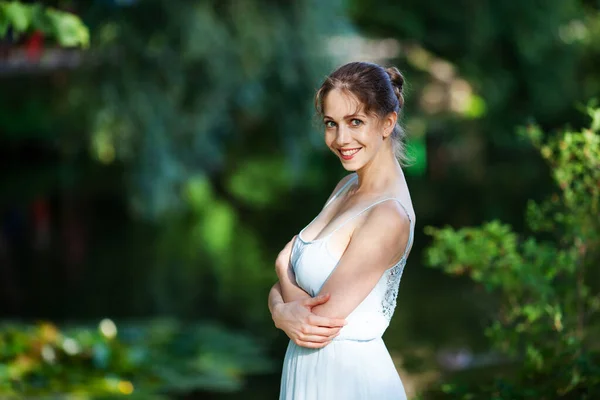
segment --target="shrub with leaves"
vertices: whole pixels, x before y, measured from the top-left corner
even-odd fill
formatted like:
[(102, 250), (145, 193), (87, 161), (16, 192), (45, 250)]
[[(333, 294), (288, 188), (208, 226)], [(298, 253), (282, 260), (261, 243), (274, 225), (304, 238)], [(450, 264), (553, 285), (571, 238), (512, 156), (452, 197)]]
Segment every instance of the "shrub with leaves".
[(453, 229), (428, 227), (425, 232), (433, 237), (433, 243), (426, 253), (427, 264), (451, 274), (465, 274), (495, 296), (499, 308), (486, 332), (493, 345), (516, 361), (514, 367), (515, 374), (476, 386), (445, 385), (445, 390), (462, 398), (533, 399), (577, 398), (582, 399), (600, 398), (600, 342), (598, 338), (600, 299), (598, 292), (598, 268), (600, 259), (600, 109), (590, 106), (587, 110), (592, 119), (591, 126), (580, 131), (567, 130), (556, 136), (545, 135), (538, 126), (532, 125), (522, 128), (519, 133), (529, 139), (549, 164), (558, 190), (543, 202), (530, 201), (527, 208), (526, 221), (532, 235), (527, 237), (513, 232), (510, 226), (495, 221), (476, 228)]
[(17, 37), (28, 32), (38, 30), (55, 39), (62, 47), (74, 47), (76, 46), (89, 47), (89, 33), (88, 29), (78, 16), (71, 13), (58, 10), (52, 7), (48, 7), (44, 6), (40, 3), (26, 4), (18, 1), (0, 1), (0, 38), (4, 38), (11, 28), (14, 37)]
[(97, 327), (77, 326), (61, 329), (51, 323), (46, 322), (36, 325), (4, 324), (0, 328), (0, 396), (32, 396), (39, 397), (73, 394), (84, 396), (126, 395), (141, 398), (157, 398), (165, 394), (183, 393), (201, 390), (211, 392), (234, 391), (242, 388), (244, 377), (249, 374), (265, 372), (271, 368), (271, 363), (265, 356), (264, 347), (251, 337), (241, 334), (230, 332), (216, 325), (206, 324), (184, 325), (171, 320), (157, 320), (117, 325), (106, 318)]

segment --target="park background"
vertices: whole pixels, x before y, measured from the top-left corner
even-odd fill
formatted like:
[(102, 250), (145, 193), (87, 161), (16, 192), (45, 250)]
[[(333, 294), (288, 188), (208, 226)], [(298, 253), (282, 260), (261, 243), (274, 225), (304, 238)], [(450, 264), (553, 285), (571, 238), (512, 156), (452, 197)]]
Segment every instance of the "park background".
[(600, 2), (595, 0), (496, 1), (436, 0), (208, 0), (198, 1), (128, 0), (0, 2), (0, 398), (42, 398), (46, 396), (214, 399), (276, 399), (287, 338), (273, 326), (266, 304), (268, 290), (275, 281), (274, 260), (281, 247), (314, 217), (345, 171), (323, 145), (321, 123), (315, 118), (313, 95), (328, 72), (345, 62), (359, 60), (398, 66), (407, 81), (402, 119), (413, 164), (405, 169), (417, 217), (415, 243), (402, 278), (395, 315), (384, 338), (412, 398), (519, 399), (600, 399), (598, 322), (600, 149), (599, 144), (600, 113), (594, 100), (600, 93)]

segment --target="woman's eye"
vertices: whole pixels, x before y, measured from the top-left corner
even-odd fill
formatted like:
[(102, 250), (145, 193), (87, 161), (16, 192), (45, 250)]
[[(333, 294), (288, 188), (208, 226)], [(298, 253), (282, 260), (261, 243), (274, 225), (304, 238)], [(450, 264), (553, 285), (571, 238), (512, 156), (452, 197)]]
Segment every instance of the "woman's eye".
[(335, 122), (331, 121), (325, 121), (325, 124), (326, 128), (332, 128), (336, 126)]
[(358, 119), (352, 119), (351, 121), (351, 125), (354, 126), (359, 126), (363, 124), (363, 121)]

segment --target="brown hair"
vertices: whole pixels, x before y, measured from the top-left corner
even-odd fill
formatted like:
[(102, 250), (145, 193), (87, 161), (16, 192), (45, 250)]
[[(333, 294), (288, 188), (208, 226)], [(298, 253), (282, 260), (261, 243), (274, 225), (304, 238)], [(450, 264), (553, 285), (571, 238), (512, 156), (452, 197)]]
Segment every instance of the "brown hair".
[[(384, 68), (377, 64), (365, 62), (351, 62), (338, 68), (327, 77), (317, 92), (315, 98), (315, 107), (319, 115), (324, 116), (324, 99), (331, 90), (338, 89), (352, 93), (362, 104), (364, 112), (374, 114), (382, 118), (392, 112), (400, 113), (404, 103), (403, 91), (404, 79), (400, 71), (395, 67)], [(404, 140), (405, 134), (398, 122), (393, 130), (392, 135), (394, 153), (401, 164), (405, 165), (408, 160), (405, 150)]]

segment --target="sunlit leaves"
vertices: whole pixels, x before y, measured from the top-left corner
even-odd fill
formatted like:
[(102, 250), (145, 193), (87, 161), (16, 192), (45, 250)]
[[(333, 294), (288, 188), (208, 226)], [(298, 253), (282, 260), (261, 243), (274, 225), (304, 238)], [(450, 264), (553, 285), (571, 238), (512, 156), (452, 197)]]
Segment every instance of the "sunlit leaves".
[(89, 33), (88, 29), (78, 17), (70, 13), (63, 12), (52, 9), (47, 9), (46, 14), (53, 28), (53, 33), (60, 45), (66, 47), (74, 47), (78, 46), (87, 47), (89, 46)]
[(32, 31), (39, 30), (56, 40), (62, 47), (88, 47), (90, 38), (88, 29), (78, 16), (68, 12), (60, 11), (51, 7), (46, 7), (38, 3), (29, 4), (16, 1), (0, 1), (0, 38), (6, 36), (9, 28), (12, 28), (14, 36), (18, 36), (27, 32)]
[[(12, 26), (17, 33), (24, 33), (30, 26), (34, 8), (30, 5), (23, 4), (16, 1), (10, 2), (0, 2), (0, 13), (7, 26)], [(3, 36), (6, 32), (5, 30), (0, 32)]]

